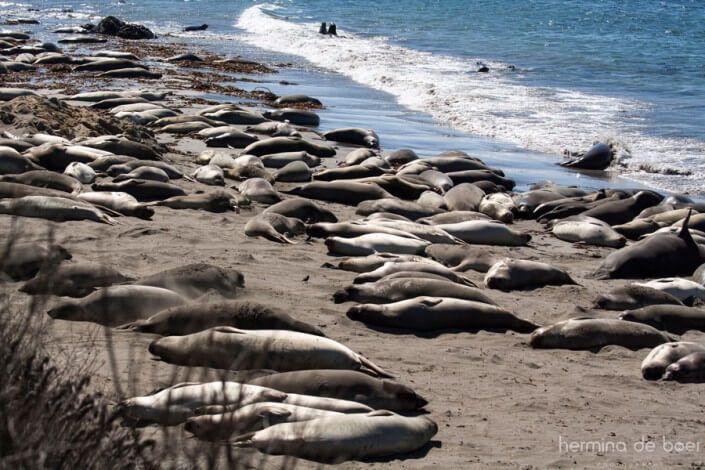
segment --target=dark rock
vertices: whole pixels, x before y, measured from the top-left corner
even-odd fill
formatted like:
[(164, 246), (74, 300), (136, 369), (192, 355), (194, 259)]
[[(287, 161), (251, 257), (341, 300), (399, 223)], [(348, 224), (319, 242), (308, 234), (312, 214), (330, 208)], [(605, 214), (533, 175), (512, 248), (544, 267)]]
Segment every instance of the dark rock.
[(146, 27), (142, 25), (134, 24), (126, 24), (121, 26), (116, 36), (126, 39), (154, 39), (156, 36), (151, 30)]
[(121, 27), (125, 25), (123, 21), (113, 16), (109, 16), (102, 19), (97, 26), (95, 32), (101, 34), (111, 35), (116, 36)]

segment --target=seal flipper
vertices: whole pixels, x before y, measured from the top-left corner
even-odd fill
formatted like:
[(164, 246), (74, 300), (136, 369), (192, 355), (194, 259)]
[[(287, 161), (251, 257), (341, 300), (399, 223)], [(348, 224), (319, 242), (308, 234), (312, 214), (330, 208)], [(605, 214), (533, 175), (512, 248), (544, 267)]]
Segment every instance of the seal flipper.
[(690, 208), (684, 220), (680, 231), (678, 237), (685, 241), (689, 246), (697, 246), (690, 233), (689, 228), (689, 222), (692, 212), (692, 208)]
[(370, 370), (369, 371), (363, 370), (360, 371), (365, 372), (370, 375), (375, 376), (387, 378), (394, 378), (394, 376), (390, 374), (378, 366), (370, 360), (360, 354), (357, 354), (357, 357), (361, 364), (365, 368)]

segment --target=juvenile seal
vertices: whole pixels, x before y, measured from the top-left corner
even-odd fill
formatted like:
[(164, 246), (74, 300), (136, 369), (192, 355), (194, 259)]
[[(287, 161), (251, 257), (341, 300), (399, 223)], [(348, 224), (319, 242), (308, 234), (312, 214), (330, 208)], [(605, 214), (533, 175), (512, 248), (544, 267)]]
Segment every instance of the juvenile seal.
[(559, 239), (575, 243), (580, 242), (592, 245), (619, 248), (623, 247), (626, 243), (626, 238), (605, 223), (597, 219), (587, 220), (568, 220), (559, 222), (553, 225), (552, 232)]
[(343, 181), (336, 181), (330, 182), (316, 181), (302, 186), (299, 186), (284, 192), (290, 194), (315, 199), (349, 205), (356, 205), (363, 201), (385, 198), (391, 198), (391, 194), (374, 184)]
[(692, 300), (696, 298), (701, 299), (705, 299), (705, 287), (694, 281), (681, 278), (666, 278), (662, 279), (658, 279), (643, 283), (637, 283), (635, 284), (654, 288), (667, 293), (677, 298), (683, 302), (690, 301), (692, 304)]
[(643, 323), (650, 325), (660, 330), (672, 332), (678, 334), (683, 334), (690, 330), (694, 330), (705, 331), (705, 311), (696, 308), (678, 305), (661, 304), (663, 305), (653, 305), (623, 312), (618, 316), (622, 320)]
[(444, 297), (481, 302), (486, 304), (497, 305), (494, 301), (488, 297), (479, 289), (452, 282), (445, 279), (426, 279), (417, 277), (393, 279), (386, 277), (373, 283), (355, 284), (349, 285), (333, 294), (333, 298), (336, 303), (351, 301), (374, 304), (385, 304), (409, 299), (425, 295), (433, 297)]
[(376, 166), (356, 165), (344, 166), (346, 167), (325, 169), (314, 174), (313, 179), (320, 181), (348, 180), (362, 178), (378, 176), (384, 174), (385, 170)]
[(57, 266), (46, 267), (38, 272), (36, 276), (21, 286), (19, 290), (31, 295), (39, 295), (37, 294), (76, 297), (83, 297), (91, 293), (98, 287), (104, 287), (125, 282), (134, 281), (134, 277), (126, 276), (110, 266), (94, 263), (79, 263), (69, 264), (63, 263)]
[(211, 441), (222, 441), (241, 434), (258, 431), (275, 424), (307, 421), (318, 418), (325, 417), (340, 416), (344, 413), (275, 402), (262, 402), (239, 407), (232, 411), (225, 412), (221, 414), (208, 414), (189, 418), (184, 425), (184, 429), (202, 440)]
[(326, 140), (330, 140), (338, 142), (342, 142), (372, 148), (379, 148), (379, 136), (374, 131), (367, 129), (348, 127), (350, 128), (341, 128), (329, 131), (324, 133), (323, 136)]
[(427, 241), (383, 233), (371, 233), (349, 238), (339, 237), (333, 236), (326, 239), (325, 244), (330, 253), (343, 255), (360, 256), (370, 255), (374, 253), (421, 254), (430, 243)]
[(27, 172), (33, 170), (42, 170), (43, 168), (21, 154), (13, 148), (8, 146), (0, 146), (0, 174), (15, 174)]
[(278, 169), (283, 167), (290, 163), (300, 161), (304, 163), (311, 168), (320, 165), (320, 158), (309, 154), (303, 150), (299, 152), (287, 152), (263, 155), (260, 159), (265, 167)]
[(584, 212), (583, 215), (602, 220), (610, 225), (617, 225), (626, 223), (634, 219), (640, 212), (649, 207), (659, 204), (664, 197), (652, 191), (641, 191), (636, 194), (628, 198), (611, 201), (606, 202)]
[(441, 229), (467, 243), (476, 244), (498, 245), (511, 246), (525, 246), (531, 239), (531, 235), (513, 230), (501, 222), (493, 220), (472, 220), (469, 221), (451, 224), (437, 224), (436, 227)]
[[(152, 166), (140, 166), (127, 173), (120, 174), (113, 179), (113, 182), (117, 183), (123, 181), (134, 179), (163, 182), (169, 182), (170, 179), (168, 175), (163, 169)], [(117, 168), (111, 167), (112, 171), (108, 170), (113, 173), (118, 172)]]
[(195, 298), (213, 289), (225, 297), (235, 297), (236, 289), (244, 287), (244, 276), (240, 271), (230, 268), (221, 267), (204, 263), (192, 263), (164, 270), (140, 279), (136, 283), (141, 285), (165, 288), (179, 293), (189, 298)]
[(265, 213), (263, 212), (250, 219), (245, 225), (244, 230), (245, 234), (250, 237), (254, 237), (261, 236), (269, 240), (281, 243), (287, 243), (294, 244), (295, 242), (289, 238), (301, 234), (305, 232), (305, 224), (299, 219), (288, 217), (275, 213)]
[(181, 188), (172, 184), (163, 182), (134, 179), (123, 181), (116, 183), (94, 183), (91, 188), (95, 191), (125, 192), (131, 195), (141, 202), (160, 201), (176, 196), (185, 196), (186, 192)]
[(675, 342), (669, 342), (658, 346), (651, 350), (642, 362), (641, 367), (642, 376), (647, 380), (657, 380), (661, 378), (668, 366), (693, 353), (705, 353), (705, 346), (694, 342), (688, 342), (679, 341)]
[(205, 129), (210, 132), (205, 133), (199, 132), (199, 134), (205, 136), (206, 138), (205, 142), (207, 147), (212, 147), (227, 148), (231, 147), (236, 148), (243, 148), (259, 140), (256, 136), (251, 135), (236, 129), (231, 129), (224, 132), (219, 131), (216, 133), (212, 132), (213, 128), (207, 128)]
[(87, 321), (101, 324), (107, 326), (117, 326), (128, 322), (147, 317), (161, 310), (186, 303), (186, 299), (173, 291), (157, 287), (138, 285), (126, 285), (124, 286), (114, 286), (102, 288), (79, 300), (64, 301), (49, 310), (48, 315), (56, 319), (75, 321)]
[(151, 343), (148, 349), (151, 353), (166, 362), (181, 365), (200, 366), (234, 370), (257, 369), (272, 369), (280, 371), (311, 369), (343, 369), (360, 370), (374, 376), (390, 377), (390, 375), (369, 360), (337, 342), (327, 338), (304, 333), (285, 330), (244, 330), (228, 327), (217, 327), (189, 335), (164, 337)]
[(617, 345), (633, 350), (649, 347), (651, 348), (673, 340), (668, 335), (648, 325), (615, 319), (595, 318), (573, 318), (540, 328), (532, 333), (529, 343), (534, 348), (585, 350), (599, 351), (603, 347), (610, 345)]
[(349, 271), (360, 273), (364, 273), (375, 270), (388, 262), (425, 262), (429, 264), (440, 264), (421, 256), (411, 255), (404, 255), (385, 253), (380, 253), (361, 257), (352, 257), (340, 258), (338, 263), (334, 264), (327, 262), (321, 266), (324, 267)]
[(412, 418), (403, 417), (386, 410), (378, 410), (367, 414), (355, 414), (316, 419), (303, 422), (279, 424), (254, 433), (238, 436), (234, 441), (234, 445), (241, 447), (253, 447), (270, 454), (280, 454), (304, 458), (316, 461), (338, 463), (346, 460), (367, 458), (409, 453), (422, 447), (437, 433), (438, 427), (436, 423), (424, 416)]
[(488, 288), (506, 290), (506, 291), (520, 289), (535, 288), (550, 285), (576, 284), (569, 274), (562, 270), (545, 263), (527, 260), (518, 260), (509, 258), (505, 258), (492, 266), (487, 273), (484, 279), (485, 284)]
[(336, 150), (327, 146), (316, 144), (305, 139), (300, 139), (288, 137), (273, 137), (268, 139), (264, 139), (249, 145), (244, 149), (242, 153), (252, 155), (259, 156), (276, 153), (289, 152), (305, 151), (312, 155), (322, 158), (331, 157), (335, 156)]
[(104, 213), (90, 204), (81, 202), (74, 199), (69, 199), (62, 197), (40, 196), (25, 196), (20, 198), (0, 200), (0, 214), (4, 214), (27, 217), (40, 218), (57, 221), (86, 220), (108, 224), (115, 224), (114, 220)]
[(20, 243), (7, 243), (0, 252), (0, 278), (8, 277), (12, 280), (17, 281), (30, 279), (36, 275), (42, 267), (51, 268), (57, 265), (62, 261), (67, 259), (71, 259), (72, 255), (63, 247), (59, 245), (49, 245), (45, 243), (25, 242)]
[(84, 192), (76, 196), (81, 199), (99, 207), (104, 207), (124, 215), (138, 218), (148, 220), (154, 215), (154, 210), (141, 204), (132, 196), (123, 192)]
[(430, 225), (449, 224), (474, 220), (489, 220), (492, 218), (485, 214), (473, 211), (453, 211), (451, 212), (442, 212), (431, 216), (418, 219), (417, 222), (424, 224)]
[(274, 204), (282, 200), (277, 192), (268, 181), (262, 178), (249, 178), (238, 187), (239, 192), (250, 200), (266, 204)]
[(88, 139), (81, 142), (81, 145), (110, 152), (117, 155), (125, 155), (135, 157), (139, 159), (150, 160), (161, 160), (161, 153), (151, 146), (125, 138), (126, 137), (108, 135)]
[(429, 273), (441, 276), (453, 282), (475, 287), (477, 286), (469, 279), (445, 267), (439, 263), (433, 262), (415, 261), (399, 260), (397, 261), (387, 261), (381, 266), (371, 271), (359, 274), (353, 281), (354, 284), (358, 284), (377, 281), (391, 274), (406, 271), (413, 271), (421, 273)]
[(244, 329), (292, 330), (319, 336), (325, 336), (320, 329), (307, 323), (297, 320), (283, 311), (257, 302), (245, 300), (228, 300), (208, 303), (191, 303), (164, 310), (148, 318), (123, 325), (119, 328), (138, 332), (158, 334), (164, 336), (180, 336), (194, 333), (217, 326), (228, 326)]
[(331, 222), (337, 222), (337, 217), (329, 210), (322, 207), (318, 204), (307, 199), (301, 198), (291, 198), (280, 202), (266, 208), (263, 212), (270, 213), (275, 213), (290, 217), (298, 218), (306, 223)]
[(299, 94), (292, 95), (281, 96), (275, 100), (275, 104), (280, 105), (305, 105), (321, 107), (322, 105), (321, 101), (313, 97), (307, 95)]
[(462, 241), (452, 236), (443, 230), (436, 227), (425, 225), (410, 221), (406, 221), (382, 219), (374, 219), (355, 222), (370, 228), (388, 229), (392, 229), (404, 232), (409, 236), (417, 237), (428, 241), (434, 243), (450, 244), (463, 243)]
[(270, 121), (246, 127), (244, 132), (268, 135), (272, 137), (301, 137), (301, 134), (292, 126), (286, 123)]
[(663, 380), (688, 381), (702, 381), (705, 377), (705, 352), (695, 352), (684, 357), (673, 363), (667, 367), (663, 376)]
[(312, 171), (306, 163), (302, 161), (292, 161), (273, 173), (274, 180), (278, 182), (309, 182), (312, 178)]
[(362, 304), (351, 307), (346, 313), (349, 318), (371, 325), (418, 331), (430, 331), (450, 329), (471, 330), (511, 330), (527, 333), (535, 330), (538, 325), (517, 317), (513, 314), (495, 305), (463, 299), (422, 296), (386, 304)]
[(629, 284), (614, 289), (608, 293), (598, 295), (592, 305), (596, 308), (614, 310), (634, 309), (652, 305), (683, 305), (680, 300), (665, 292), (649, 287), (633, 284)]
[(9, 182), (22, 184), (44, 188), (48, 188), (69, 193), (76, 194), (81, 192), (83, 188), (81, 183), (72, 177), (51, 171), (45, 170), (32, 170), (20, 174), (0, 176), (0, 181), (5, 182)]
[(198, 168), (190, 175), (197, 181), (204, 184), (218, 186), (224, 186), (225, 182), (225, 178), (223, 170), (219, 166), (209, 164)]
[(304, 126), (317, 127), (320, 123), (320, 118), (315, 112), (292, 108), (284, 108), (271, 111), (266, 111), (263, 113), (264, 117), (270, 119), (278, 121), (288, 122), (295, 125)]
[(358, 204), (355, 213), (361, 215), (368, 216), (378, 212), (385, 212), (400, 215), (412, 220), (416, 220), (425, 217), (429, 217), (444, 212), (444, 210), (436, 208), (424, 206), (415, 202), (398, 200), (399, 199), (389, 197), (378, 199), (366, 200)]
[(367, 234), (386, 234), (419, 240), (420, 238), (407, 232), (390, 227), (374, 226), (359, 223), (341, 222), (336, 223), (317, 223), (306, 226), (306, 232), (310, 237), (323, 238), (334, 236), (345, 238), (352, 238)]
[(457, 272), (463, 272), (471, 270), (485, 273), (498, 261), (503, 257), (484, 246), (464, 245), (432, 244), (426, 248), (425, 254), (435, 260), (452, 269)]
[(258, 402), (282, 402), (288, 394), (279, 391), (255, 385), (243, 384), (236, 382), (218, 381), (206, 383), (180, 383), (150, 395), (130, 398), (118, 404), (118, 413), (129, 420), (144, 424), (157, 423), (164, 425), (177, 425), (196, 415), (197, 409), (213, 405), (226, 405), (235, 404), (243, 406)]
[(66, 168), (63, 173), (68, 176), (73, 177), (81, 183), (86, 184), (90, 184), (94, 182), (97, 177), (96, 172), (90, 167), (84, 163), (76, 162), (71, 162)]

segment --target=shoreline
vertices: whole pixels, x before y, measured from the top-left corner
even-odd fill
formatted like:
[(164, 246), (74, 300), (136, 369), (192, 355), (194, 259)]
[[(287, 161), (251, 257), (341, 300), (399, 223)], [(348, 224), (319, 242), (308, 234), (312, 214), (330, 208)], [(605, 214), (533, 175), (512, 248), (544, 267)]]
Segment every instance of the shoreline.
[[(538, 467), (563, 468), (607, 466), (644, 464), (673, 465), (697, 461), (698, 455), (655, 450), (651, 454), (637, 452), (630, 444), (647, 435), (673, 442), (686, 431), (699, 435), (699, 386), (661, 382), (651, 383), (642, 380), (638, 365), (647, 352), (609, 346), (598, 353), (529, 349), (527, 335), (510, 332), (443, 332), (431, 335), (381, 332), (348, 319), (344, 313), (352, 304), (333, 304), (332, 292), (352, 282), (355, 273), (319, 267), (330, 259), (322, 240), (298, 238), (298, 244), (285, 246), (243, 234), (243, 225), (266, 206), (254, 203), (252, 209), (226, 214), (158, 208), (152, 222), (124, 217), (112, 227), (86, 222), (49, 223), (38, 219), (21, 219), (24, 239), (45, 240), (48, 225), (54, 228), (58, 242), (70, 249), (76, 261), (103, 262), (138, 277), (189, 262), (208, 262), (241, 270), (247, 279), (242, 298), (274, 304), (323, 329), (327, 336), (343, 343), (394, 372), (398, 380), (413, 387), (429, 400), (428, 415), (438, 422), (440, 431), (423, 451), (385, 463), (347, 462), (341, 468), (367, 468), (385, 465), (408, 468)], [(541, 325), (583, 314), (597, 294), (626, 283), (622, 280), (597, 281), (588, 276), (612, 249), (571, 244), (557, 239), (533, 220), (519, 220), (512, 226), (534, 236), (530, 247), (486, 247), (494, 258), (509, 257), (545, 261), (569, 271), (580, 283), (574, 286), (550, 286), (528, 291), (486, 290), (501, 306)], [(107, 330), (90, 323), (50, 320), (55, 350), (72, 347), (87, 357), (97, 350), (100, 362), (111, 363), (106, 344), (112, 342), (123, 390), (133, 396), (182, 381), (220, 377), (243, 380), (252, 374), (201, 369), (190, 371), (148, 359), (147, 346), (154, 336)], [(157, 134), (159, 142), (172, 146), (165, 159), (187, 174), (197, 167), (192, 158), (206, 148), (201, 140)], [(200, 446), (182, 430), (171, 430), (164, 436), (158, 426), (144, 430), (168, 449)], [(325, 122), (321, 129), (366, 124), (352, 119), (359, 107), (339, 112), (333, 107), (316, 111)], [(629, 442), (626, 452), (573, 451), (572, 442)], [(263, 457), (255, 451), (242, 451), (242, 457), (265, 468), (279, 468), (288, 462), (282, 457)], [(183, 91), (175, 104), (186, 111), (206, 104), (193, 97), (205, 90)], [(112, 375), (104, 368), (95, 372), (93, 387), (108, 392), (114, 387)], [(354, 219), (354, 207), (321, 202), (342, 220)], [(323, 159), (324, 167), (333, 168), (354, 147), (337, 143), (336, 157)], [(517, 183), (527, 186), (537, 170), (530, 165), (516, 169)], [(15, 306), (28, 302), (28, 296), (15, 292), (19, 284), (7, 284)], [(488, 164), (502, 167), (512, 156), (500, 153), (497, 159), (486, 158)], [(188, 191), (211, 189), (195, 182), (178, 181)], [(139, 82), (160, 91), (166, 83), (178, 83), (169, 75), (170, 82)], [(481, 286), (484, 274), (470, 270), (464, 274)], [(10, 216), (1, 215), (3, 240), (7, 240)], [(703, 333), (690, 331), (683, 339), (705, 342)], [(331, 144), (309, 130), (303, 135), (316, 143)], [(464, 136), (433, 153), (471, 140)], [(611, 318), (616, 312), (594, 311), (588, 313)], [(393, 121), (381, 109), (378, 122)], [(421, 134), (408, 142), (423, 143), (427, 134)], [(380, 125), (380, 137), (395, 132)], [(257, 88), (261, 83), (245, 83), (244, 90)], [(430, 156), (432, 144), (418, 152)], [(299, 89), (281, 84), (282, 91)], [(675, 411), (671, 406), (674, 401), (683, 405)], [(438, 128), (428, 123), (429, 134)], [(374, 118), (368, 127), (375, 129)]]

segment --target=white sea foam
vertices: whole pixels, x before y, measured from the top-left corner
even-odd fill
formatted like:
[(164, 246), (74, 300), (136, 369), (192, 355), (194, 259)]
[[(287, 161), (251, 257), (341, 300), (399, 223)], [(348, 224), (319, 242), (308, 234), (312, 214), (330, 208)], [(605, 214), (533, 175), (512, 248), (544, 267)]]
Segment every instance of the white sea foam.
[[(559, 155), (565, 150), (578, 151), (588, 149), (595, 141), (608, 139), (622, 143), (620, 155), (626, 176), (668, 190), (705, 192), (705, 142), (648, 136), (643, 130), (643, 114), (649, 110), (648, 104), (632, 100), (587, 94), (575, 90), (527, 86), (521, 83), (523, 71), (510, 71), (506, 64), (492, 62), (479, 58), (470, 61), (457, 57), (437, 55), (394, 45), (386, 37), (363, 37), (338, 28), (339, 38), (318, 35), (318, 23), (292, 23), (275, 15), (276, 5), (258, 5), (245, 10), (234, 26), (244, 31), (241, 40), (257, 47), (300, 56), (317, 66), (343, 74), (362, 84), (393, 94), (401, 105), (431, 114), (435, 119), (457, 129), (510, 142), (527, 149)], [(491, 73), (476, 73), (478, 61), (489, 66)], [(661, 174), (673, 169), (685, 174), (673, 175)]]

